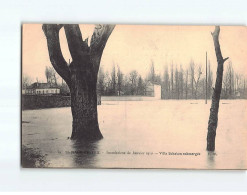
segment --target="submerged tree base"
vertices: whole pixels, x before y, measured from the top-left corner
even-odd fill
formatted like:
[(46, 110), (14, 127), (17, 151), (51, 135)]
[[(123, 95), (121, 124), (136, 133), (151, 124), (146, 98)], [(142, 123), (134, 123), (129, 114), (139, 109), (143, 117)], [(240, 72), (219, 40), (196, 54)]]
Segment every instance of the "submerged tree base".
[(98, 125), (98, 121), (94, 122), (96, 123), (91, 122), (91, 124), (87, 124), (87, 123), (80, 121), (82, 122), (76, 122), (75, 125), (73, 121), (73, 128), (71, 138), (72, 140), (85, 141), (96, 141), (102, 139), (103, 137), (101, 133)]
[(217, 130), (213, 131), (208, 130), (207, 141), (207, 151), (214, 151), (215, 149), (215, 143), (216, 131)]
[(86, 141), (97, 141), (103, 139), (103, 137), (101, 133), (99, 134), (100, 133), (94, 134), (90, 134), (90, 136), (86, 135), (88, 134), (82, 133), (78, 133), (76, 134), (72, 134), (71, 138), (70, 138), (71, 140)]

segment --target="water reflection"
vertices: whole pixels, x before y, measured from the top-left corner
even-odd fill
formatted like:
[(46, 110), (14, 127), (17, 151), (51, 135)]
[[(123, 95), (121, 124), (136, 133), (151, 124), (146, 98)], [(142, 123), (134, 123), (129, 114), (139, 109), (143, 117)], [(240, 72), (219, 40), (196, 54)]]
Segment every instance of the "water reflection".
[(214, 152), (208, 152), (207, 157), (207, 162), (208, 168), (213, 169), (215, 165), (215, 159), (216, 153)]
[(100, 154), (100, 150), (99, 152), (98, 147), (100, 141), (101, 140), (92, 142), (82, 141), (73, 141), (72, 139), (72, 150), (71, 152), (75, 167), (89, 167), (87, 168), (93, 167), (96, 163), (96, 156)]

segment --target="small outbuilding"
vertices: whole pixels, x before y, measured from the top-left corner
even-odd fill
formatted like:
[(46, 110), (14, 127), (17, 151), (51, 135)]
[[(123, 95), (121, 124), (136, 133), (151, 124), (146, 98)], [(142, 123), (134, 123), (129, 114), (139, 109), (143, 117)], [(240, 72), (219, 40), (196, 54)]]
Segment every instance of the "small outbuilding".
[(148, 82), (145, 89), (145, 95), (148, 96), (154, 97), (155, 99), (160, 100), (161, 98), (161, 86), (160, 84), (149, 81)]

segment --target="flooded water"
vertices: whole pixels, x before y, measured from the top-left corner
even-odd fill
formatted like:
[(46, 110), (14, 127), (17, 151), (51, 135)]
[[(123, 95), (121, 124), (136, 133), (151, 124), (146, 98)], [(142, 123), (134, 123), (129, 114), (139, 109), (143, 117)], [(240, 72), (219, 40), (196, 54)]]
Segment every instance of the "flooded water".
[(174, 168), (207, 169), (246, 169), (247, 165), (247, 122), (246, 113), (247, 100), (222, 100), (220, 104), (219, 119), (216, 140), (216, 149), (214, 153), (207, 153), (206, 148), (207, 125), (209, 114), (210, 102), (206, 105), (203, 100), (182, 100), (178, 101), (164, 100), (158, 101), (141, 101), (137, 102), (133, 101), (107, 101), (98, 106), (99, 121), (100, 129), (104, 137), (102, 140), (92, 143), (81, 143), (73, 141), (69, 139), (72, 129), (72, 118), (70, 108), (57, 108), (34, 110), (27, 110), (22, 112), (22, 145), (38, 152), (43, 156), (46, 162), (46, 167), (61, 167), (116, 168)]

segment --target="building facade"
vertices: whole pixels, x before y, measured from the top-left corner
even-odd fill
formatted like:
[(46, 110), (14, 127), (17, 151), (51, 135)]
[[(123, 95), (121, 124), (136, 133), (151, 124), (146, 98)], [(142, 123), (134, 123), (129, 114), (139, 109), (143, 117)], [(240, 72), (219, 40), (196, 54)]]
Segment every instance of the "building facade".
[(146, 86), (145, 93), (146, 97), (147, 96), (155, 97), (153, 98), (158, 100), (161, 99), (161, 85), (157, 84), (158, 83), (153, 83), (150, 81), (149, 80)]
[(60, 89), (56, 86), (49, 83), (42, 83), (37, 82), (33, 83), (33, 84), (29, 86), (24, 89), (22, 89), (22, 94), (31, 95), (47, 95), (60, 94)]

